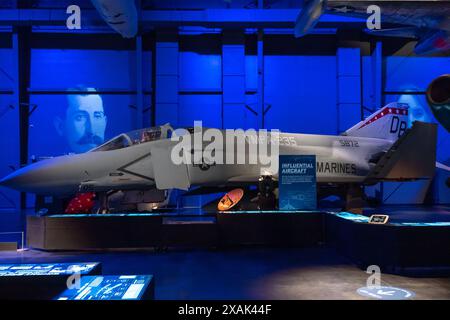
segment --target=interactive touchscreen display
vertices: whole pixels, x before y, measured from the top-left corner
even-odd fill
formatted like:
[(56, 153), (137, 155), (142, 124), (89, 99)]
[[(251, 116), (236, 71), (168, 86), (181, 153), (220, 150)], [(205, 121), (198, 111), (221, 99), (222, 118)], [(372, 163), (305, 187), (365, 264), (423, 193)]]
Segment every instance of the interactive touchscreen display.
[(148, 289), (153, 277), (149, 275), (122, 275), (120, 276), (85, 276), (81, 278), (79, 288), (75, 288), (69, 289), (56, 298), (56, 300), (140, 300), (145, 294)]

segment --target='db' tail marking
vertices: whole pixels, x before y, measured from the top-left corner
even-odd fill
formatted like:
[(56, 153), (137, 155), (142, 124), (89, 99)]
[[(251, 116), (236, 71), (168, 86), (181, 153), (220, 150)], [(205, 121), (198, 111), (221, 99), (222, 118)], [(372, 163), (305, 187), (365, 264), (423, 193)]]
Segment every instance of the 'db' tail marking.
[[(376, 114), (368, 120), (362, 125), (358, 128), (360, 129), (390, 114), (399, 115), (403, 115), (407, 116), (408, 114), (408, 110), (406, 109), (395, 108), (389, 107), (384, 107), (380, 112)], [(392, 125), (391, 127), (391, 132), (392, 130)]]
[(359, 122), (342, 134), (349, 136), (374, 138), (383, 139), (391, 141), (395, 141), (405, 132), (408, 127), (408, 106), (405, 104), (393, 102), (371, 115), (365, 120)]

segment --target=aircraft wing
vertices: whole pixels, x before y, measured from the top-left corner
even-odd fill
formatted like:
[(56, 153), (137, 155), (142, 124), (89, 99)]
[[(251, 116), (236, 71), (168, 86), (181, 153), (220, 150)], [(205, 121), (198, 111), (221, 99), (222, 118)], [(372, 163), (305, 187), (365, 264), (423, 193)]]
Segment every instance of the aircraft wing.
[(161, 190), (171, 189), (175, 188), (184, 190), (188, 190), (190, 186), (190, 181), (186, 164), (175, 165), (171, 159), (172, 146), (176, 143), (168, 140), (163, 140), (163, 141), (155, 143), (151, 150), (151, 157), (156, 187)]
[(338, 1), (328, 0), (327, 5), (326, 12), (331, 14), (344, 15), (358, 17), (368, 17), (367, 10), (368, 6), (375, 5), (381, 7), (382, 23), (392, 23), (412, 26), (430, 29), (442, 29), (450, 32), (450, 25), (445, 23), (450, 18), (450, 1), (423, 0), (415, 1), (343, 1)]

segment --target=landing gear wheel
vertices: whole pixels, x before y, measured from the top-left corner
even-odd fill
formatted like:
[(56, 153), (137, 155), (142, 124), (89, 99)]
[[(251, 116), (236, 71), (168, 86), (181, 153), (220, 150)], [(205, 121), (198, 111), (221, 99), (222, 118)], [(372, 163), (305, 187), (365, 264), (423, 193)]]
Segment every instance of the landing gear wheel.
[(258, 210), (276, 210), (276, 197), (274, 193), (276, 187), (276, 183), (272, 176), (262, 176), (259, 178), (258, 187), (259, 190), (258, 195)]

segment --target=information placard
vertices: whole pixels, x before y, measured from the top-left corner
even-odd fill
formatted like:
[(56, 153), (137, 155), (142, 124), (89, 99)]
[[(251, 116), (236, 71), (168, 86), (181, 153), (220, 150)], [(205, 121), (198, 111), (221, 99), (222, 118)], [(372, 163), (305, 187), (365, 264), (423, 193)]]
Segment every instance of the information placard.
[(279, 210), (316, 210), (317, 206), (316, 167), (316, 157), (313, 155), (280, 155), (279, 162)]

